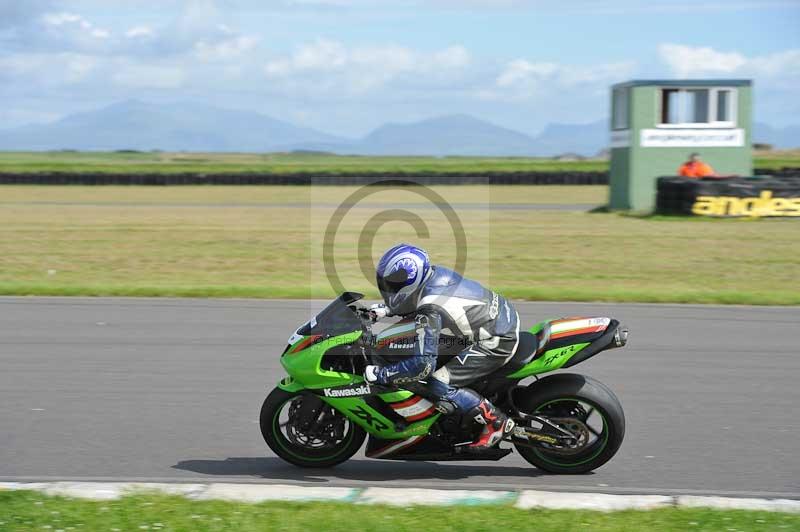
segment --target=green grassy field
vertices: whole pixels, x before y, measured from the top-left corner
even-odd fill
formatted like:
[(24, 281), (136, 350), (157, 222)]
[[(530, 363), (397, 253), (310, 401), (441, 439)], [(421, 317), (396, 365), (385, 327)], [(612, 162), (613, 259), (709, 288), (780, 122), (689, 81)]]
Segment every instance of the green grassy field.
[(666, 509), (604, 513), (591, 511), (492, 509), (477, 507), (408, 507), (404, 508), (356, 505), (337, 503), (270, 503), (252, 504), (215, 501), (193, 501), (178, 497), (147, 495), (128, 496), (118, 500), (96, 502), (44, 496), (35, 492), (0, 492), (0, 530), (87, 530), (252, 531), (274, 530), (295, 531), (323, 530), (340, 531), (418, 531), (422, 530), (465, 531), (493, 529), (492, 516), (503, 524), (501, 528), (511, 530), (564, 531), (582, 530), (615, 532), (620, 530), (687, 531), (751, 530), (755, 531), (800, 530), (800, 515), (751, 511), (721, 511), (706, 509)]
[[(340, 203), (362, 186), (299, 187), (295, 186), (173, 186), (163, 187), (129, 186), (52, 186), (0, 185), (0, 206), (12, 203), (35, 202), (88, 203), (107, 204), (122, 206), (127, 203), (145, 203), (154, 205), (177, 204), (195, 205), (212, 204), (235, 207), (256, 204), (309, 203), (315, 202)], [(607, 201), (608, 191), (607, 186), (575, 185), (532, 186), (499, 186), (477, 185), (453, 186), (446, 185), (427, 187), (452, 203), (483, 203), (491, 205), (529, 203), (544, 204), (572, 204), (601, 205)], [(377, 194), (368, 200), (372, 203), (391, 204), (401, 199), (417, 203), (425, 200), (412, 194)], [(382, 187), (374, 186), (371, 190), (380, 191)]]
[[(306, 154), (169, 153), (147, 152), (121, 153), (88, 152), (0, 152), (0, 173), (74, 172), (129, 173), (255, 173), (276, 174), (313, 173), (317, 175), (348, 173), (396, 173), (424, 175), (500, 172), (587, 171), (607, 171), (608, 161), (597, 159), (578, 161), (558, 161), (546, 158), (502, 157), (377, 157)], [(770, 169), (785, 167), (800, 167), (800, 150), (789, 151), (761, 152), (756, 154), (755, 168)]]
[(145, 152), (139, 153), (43, 152), (36, 153), (0, 152), (0, 172), (12, 172), (19, 173), (60, 171), (65, 172), (144, 173), (256, 173), (275, 174), (312, 173), (319, 175), (343, 173), (392, 173), (415, 174), (501, 172), (548, 171), (572, 170), (577, 171), (604, 171), (608, 164), (601, 160), (562, 162), (541, 158), (443, 157), (389, 157), (343, 156), (316, 154), (158, 153)]
[[(351, 187), (71, 187), (0, 186), (0, 294), (75, 295), (270, 297), (329, 297), (334, 293), (326, 277), (321, 250), (325, 229), (339, 201), (355, 189)], [(497, 187), (435, 187), (452, 203), (462, 222), (467, 240), (467, 273), (514, 299), (616, 301), (769, 304), (799, 304), (800, 234), (796, 220), (725, 220), (630, 217), (616, 214), (504, 208), (514, 203), (603, 203), (606, 187), (519, 186)], [(345, 286), (376, 297), (368, 265), (383, 249), (401, 240), (413, 240), (428, 248), (438, 263), (453, 265), (456, 255), (452, 229), (437, 208), (421, 209), (413, 190), (378, 192), (369, 198), (373, 207), (352, 209), (344, 218), (335, 240), (335, 264)], [(404, 208), (417, 214), (429, 226), (429, 236), (417, 239), (407, 223), (393, 220), (381, 225), (371, 217), (388, 208)], [(363, 270), (359, 269), (358, 239), (374, 239)]]

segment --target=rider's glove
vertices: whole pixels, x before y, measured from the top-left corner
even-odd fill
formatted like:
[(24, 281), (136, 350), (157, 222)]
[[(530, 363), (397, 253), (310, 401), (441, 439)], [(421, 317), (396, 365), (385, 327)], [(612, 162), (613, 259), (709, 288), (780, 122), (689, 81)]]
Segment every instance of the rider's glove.
[(368, 310), (371, 320), (375, 322), (390, 315), (389, 310), (384, 303), (377, 303), (370, 306)]
[(373, 365), (367, 365), (365, 369), (364, 376), (365, 381), (370, 384), (375, 384), (378, 380), (378, 373), (381, 367)]

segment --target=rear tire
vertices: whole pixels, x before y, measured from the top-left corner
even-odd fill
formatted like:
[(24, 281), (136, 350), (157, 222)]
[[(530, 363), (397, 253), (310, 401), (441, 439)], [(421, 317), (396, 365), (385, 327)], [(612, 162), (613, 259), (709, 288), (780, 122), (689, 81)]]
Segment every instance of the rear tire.
[[(333, 444), (325, 445), (323, 449), (300, 445), (290, 440), (284, 432), (281, 422), (281, 414), (293, 401), (298, 399), (302, 400), (302, 395), (288, 392), (276, 387), (265, 400), (262, 406), (260, 416), (260, 426), (263, 438), (272, 451), (282, 459), (296, 466), (314, 468), (322, 468), (335, 466), (349, 459), (360, 449), (366, 436), (365, 431), (360, 427), (346, 418), (340, 413), (333, 410), (334, 415), (340, 418), (346, 427), (341, 440)], [(290, 418), (287, 423), (292, 423)]]
[(597, 436), (595, 441), (589, 444), (587, 448), (571, 455), (547, 451), (544, 447), (515, 446), (522, 457), (530, 463), (543, 471), (560, 474), (577, 474), (589, 472), (608, 462), (617, 452), (623, 441), (625, 429), (625, 418), (621, 404), (613, 392), (601, 382), (586, 376), (575, 374), (556, 374), (537, 381), (526, 388), (515, 391), (514, 396), (516, 406), (523, 412), (529, 414), (540, 413), (561, 403), (566, 404), (577, 401), (592, 406), (602, 419), (602, 429)]

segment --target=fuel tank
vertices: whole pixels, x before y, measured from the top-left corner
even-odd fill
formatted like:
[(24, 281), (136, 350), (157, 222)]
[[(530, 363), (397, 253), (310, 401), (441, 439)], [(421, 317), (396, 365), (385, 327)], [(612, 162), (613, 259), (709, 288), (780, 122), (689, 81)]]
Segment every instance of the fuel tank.
[[(396, 357), (413, 355), (415, 345), (417, 340), (417, 327), (414, 318), (404, 318), (399, 321), (389, 325), (376, 334), (374, 347), (376, 354), (387, 360), (392, 360)], [(439, 339), (439, 357), (449, 357), (458, 353), (470, 345), (468, 340), (447, 334), (448, 330), (444, 330)]]
[(396, 355), (412, 355), (417, 336), (416, 325), (414, 318), (406, 318), (389, 325), (375, 335), (375, 349), (378, 354), (384, 357)]

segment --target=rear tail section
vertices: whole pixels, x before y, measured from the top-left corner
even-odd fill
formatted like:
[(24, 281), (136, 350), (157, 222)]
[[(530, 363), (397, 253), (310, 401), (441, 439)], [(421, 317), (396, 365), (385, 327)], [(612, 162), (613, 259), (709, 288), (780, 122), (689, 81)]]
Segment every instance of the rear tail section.
[(564, 368), (573, 366), (604, 350), (611, 349), (624, 346), (627, 342), (628, 334), (628, 329), (620, 324), (617, 320), (606, 317), (575, 317), (573, 318), (563, 318), (549, 322), (550, 328), (550, 337), (543, 349), (548, 350), (561, 348), (578, 344), (587, 344), (567, 360), (560, 367)]
[(612, 320), (606, 317), (571, 317), (550, 321), (550, 337), (551, 341), (563, 338), (587, 335), (591, 335), (604, 332), (610, 324)]
[(541, 322), (529, 331), (537, 336), (538, 344), (535, 355), (521, 368), (508, 376), (512, 378), (521, 378), (572, 366), (585, 360), (604, 350), (625, 346), (629, 330), (614, 319), (606, 317), (571, 317)]

